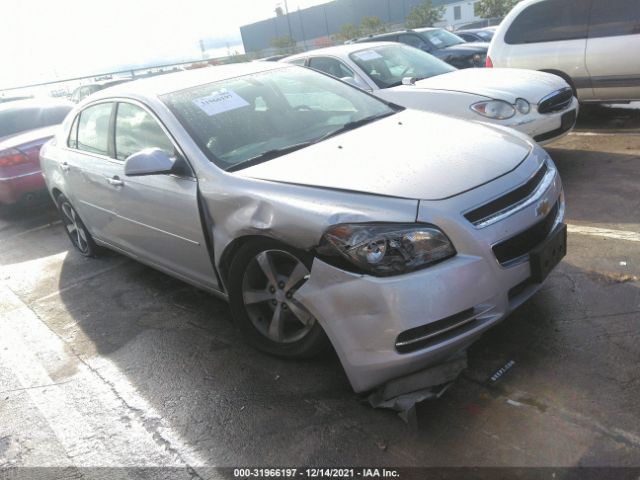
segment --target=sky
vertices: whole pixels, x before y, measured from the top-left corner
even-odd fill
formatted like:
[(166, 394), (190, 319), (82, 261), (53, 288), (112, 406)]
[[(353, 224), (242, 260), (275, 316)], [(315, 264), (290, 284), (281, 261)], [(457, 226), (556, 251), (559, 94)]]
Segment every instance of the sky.
[[(217, 53), (221, 56), (226, 54), (226, 43), (232, 50), (241, 50), (240, 26), (274, 16), (276, 6), (281, 5), (284, 9), (284, 0), (17, 0), (2, 0), (0, 11), (3, 22), (0, 31), (0, 89), (52, 80), (110, 71), (121, 65), (194, 59), (200, 56), (198, 40), (204, 37), (216, 40), (220, 49)], [(324, 3), (329, 0), (288, 0), (289, 11)]]

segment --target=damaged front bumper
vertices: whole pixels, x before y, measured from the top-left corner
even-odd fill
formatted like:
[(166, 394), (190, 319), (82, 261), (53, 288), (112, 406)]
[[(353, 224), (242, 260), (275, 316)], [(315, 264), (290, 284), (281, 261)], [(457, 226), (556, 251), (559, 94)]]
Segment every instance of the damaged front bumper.
[[(554, 222), (545, 243), (563, 231), (564, 205), (560, 181), (556, 178), (550, 186), (536, 197), (537, 201), (530, 205), (526, 203), (507, 219), (480, 230), (464, 232), (470, 228), (466, 226), (456, 233), (453, 223), (449, 229), (462, 247), (456, 256), (425, 269), (397, 276), (377, 277), (346, 271), (315, 258), (308, 281), (296, 292), (296, 297), (318, 320), (334, 346), (355, 392), (366, 392), (446, 361), (470, 346), (482, 334), (534, 294), (542, 284), (533, 271), (528, 253), (506, 263), (500, 263), (491, 247), (493, 238), (498, 238), (511, 228), (514, 237), (536, 234), (536, 223), (541, 205), (557, 202), (557, 206), (542, 223)], [(416, 389), (435, 385), (415, 385)]]
[[(318, 259), (314, 261), (309, 279), (295, 296), (314, 314), (325, 330), (340, 358), (352, 386), (357, 393), (367, 391), (387, 382), (436, 364), (469, 346), (485, 331), (504, 317), (510, 310), (508, 291), (494, 282), (484, 258), (459, 255), (454, 258), (428, 269), (396, 277), (380, 278), (352, 273), (334, 267)], [(538, 288), (530, 288), (526, 293), (530, 297)]]

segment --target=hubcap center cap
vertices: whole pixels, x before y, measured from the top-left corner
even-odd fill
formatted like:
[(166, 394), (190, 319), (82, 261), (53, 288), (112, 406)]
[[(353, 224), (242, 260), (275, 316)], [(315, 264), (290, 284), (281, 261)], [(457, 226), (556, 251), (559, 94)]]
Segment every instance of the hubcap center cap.
[(283, 290), (282, 289), (278, 289), (275, 293), (275, 297), (277, 301), (278, 302), (280, 303), (285, 301), (285, 294)]

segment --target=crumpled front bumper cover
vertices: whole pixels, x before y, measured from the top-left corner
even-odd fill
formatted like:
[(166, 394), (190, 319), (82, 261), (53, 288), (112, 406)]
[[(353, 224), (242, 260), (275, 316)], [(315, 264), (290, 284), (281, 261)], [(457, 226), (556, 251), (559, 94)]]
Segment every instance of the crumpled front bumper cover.
[[(482, 333), (505, 317), (515, 305), (508, 297), (509, 290), (529, 275), (528, 265), (520, 269), (521, 273), (515, 280), (513, 274), (507, 277), (514, 285), (506, 284), (504, 279), (497, 279), (488, 260), (480, 257), (460, 255), (427, 269), (395, 277), (380, 278), (348, 272), (335, 267), (315, 258), (309, 279), (295, 295), (316, 317), (329, 337), (340, 359), (355, 392), (364, 392), (380, 386), (389, 381), (418, 371), (443, 361), (472, 344)], [(398, 335), (407, 330), (434, 322), (469, 309), (474, 309), (479, 315), (466, 328), (443, 335), (428, 345), (407, 353), (399, 353), (396, 346)], [(534, 285), (518, 296), (518, 304), (533, 294), (539, 286)]]

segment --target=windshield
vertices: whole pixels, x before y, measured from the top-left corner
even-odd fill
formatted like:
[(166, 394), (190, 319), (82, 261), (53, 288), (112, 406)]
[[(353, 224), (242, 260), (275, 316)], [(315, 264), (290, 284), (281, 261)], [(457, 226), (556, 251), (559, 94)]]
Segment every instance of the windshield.
[(446, 30), (442, 29), (437, 29), (435, 30), (431, 30), (420, 32), (421, 35), (428, 41), (437, 49), (445, 48), (450, 46), (459, 44), (466, 43), (462, 38)]
[(483, 31), (479, 31), (475, 32), (476, 35), (480, 37), (483, 41), (489, 42), (491, 41), (494, 34), (493, 32), (489, 31), (481, 30)]
[(392, 107), (364, 92), (325, 75), (302, 67), (292, 66), (199, 86), (165, 95), (161, 98), (173, 112), (210, 160), (225, 170), (236, 170), (252, 164), (252, 160), (262, 157), (265, 161), (328, 137), (332, 134), (395, 113)]
[(364, 49), (350, 54), (350, 58), (382, 89), (400, 85), (404, 77), (414, 77), (418, 79), (422, 79), (454, 71), (456, 68), (418, 49), (402, 45), (388, 45)]

